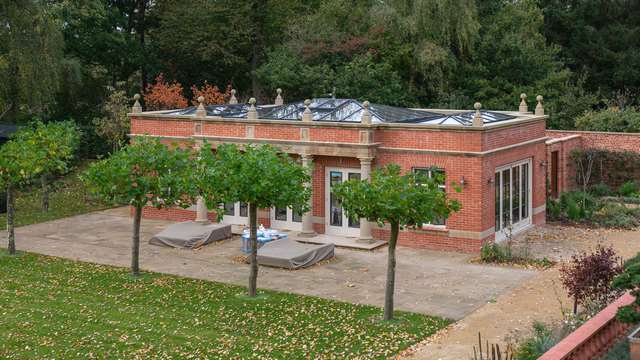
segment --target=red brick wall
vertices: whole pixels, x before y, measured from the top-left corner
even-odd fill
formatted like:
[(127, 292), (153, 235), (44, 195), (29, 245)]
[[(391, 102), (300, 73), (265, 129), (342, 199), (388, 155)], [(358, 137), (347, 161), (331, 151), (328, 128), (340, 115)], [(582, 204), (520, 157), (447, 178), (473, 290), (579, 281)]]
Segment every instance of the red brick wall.
[[(384, 149), (379, 149), (372, 165), (378, 167), (393, 163), (399, 164), (405, 172), (415, 167), (425, 167), (436, 166), (445, 169), (448, 184), (453, 181), (459, 184), (464, 176), (465, 184), (461, 192), (457, 194), (449, 184), (447, 191), (450, 197), (459, 200), (462, 205), (461, 211), (452, 215), (447, 221), (445, 231), (427, 230), (405, 231), (400, 234), (400, 245), (445, 250), (477, 252), (483, 241), (493, 240), (493, 234), (481, 240), (476, 238), (494, 226), (494, 187), (491, 181), (496, 167), (528, 158), (532, 159), (533, 198), (532, 209), (545, 204), (545, 170), (539, 165), (546, 157), (546, 148), (543, 142), (517, 147), (483, 155), (485, 151), (544, 137), (544, 120), (518, 126), (482, 131), (465, 131), (442, 129), (391, 129), (382, 127), (374, 130), (374, 138)], [(313, 176), (313, 216), (328, 221), (325, 217), (325, 177), (327, 167), (360, 169), (360, 161), (355, 158), (335, 156), (315, 156), (313, 160), (315, 165)], [(161, 120), (132, 117), (132, 133), (172, 136), (191, 136), (195, 126), (189, 121)], [(359, 142), (361, 128), (353, 127), (311, 126), (309, 130), (310, 140), (326, 142)], [(253, 125), (255, 138), (286, 140), (298, 140), (300, 136), (300, 124), (261, 124)], [(245, 137), (247, 123), (223, 123), (215, 121), (203, 121), (202, 134), (212, 136)], [(161, 210), (145, 209), (145, 217), (152, 217), (179, 220), (192, 220), (195, 216), (194, 212), (178, 209)], [(471, 238), (450, 237), (449, 230), (469, 232)], [(473, 152), (468, 154), (427, 153), (419, 150)], [(375, 228), (374, 236), (388, 238), (388, 230)], [(318, 223), (313, 226), (318, 233), (325, 233), (325, 224)], [(384, 148), (405, 148), (418, 150), (402, 152), (385, 150)], [(534, 223), (544, 223), (543, 214), (534, 216)], [(268, 226), (268, 219), (263, 217), (260, 221)]]
[(608, 306), (562, 340), (539, 358), (537, 360), (585, 360), (598, 359), (602, 358), (615, 343), (626, 336), (630, 325), (621, 323), (616, 320), (615, 316), (619, 307), (631, 304), (635, 299), (633, 296), (627, 293)]
[(557, 151), (558, 153), (558, 193), (575, 190), (576, 188), (576, 170), (575, 165), (571, 158), (571, 152), (576, 149), (582, 148), (582, 138), (575, 136), (569, 136), (564, 138), (558, 138), (547, 142), (547, 173), (550, 178), (552, 173), (551, 169), (552, 165), (552, 152)]
[(554, 138), (560, 138), (572, 135), (580, 135), (582, 139), (582, 144), (584, 148), (590, 148), (603, 149), (617, 151), (623, 151), (640, 152), (640, 133), (620, 133), (602, 132), (580, 131), (569, 131), (547, 130), (546, 132), (547, 136)]

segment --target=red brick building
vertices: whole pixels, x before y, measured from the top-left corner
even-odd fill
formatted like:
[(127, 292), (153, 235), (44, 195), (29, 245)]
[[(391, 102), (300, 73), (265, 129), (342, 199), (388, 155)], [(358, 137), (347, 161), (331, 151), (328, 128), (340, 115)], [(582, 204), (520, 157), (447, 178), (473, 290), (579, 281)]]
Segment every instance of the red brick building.
[[(442, 189), (451, 197), (460, 201), (462, 209), (445, 221), (422, 225), (420, 229), (403, 231), (400, 236), (400, 245), (433, 249), (477, 252), (483, 242), (503, 239), (510, 232), (516, 233), (545, 222), (547, 155), (545, 120), (540, 97), (535, 113), (528, 112), (524, 100), (519, 110), (511, 112), (485, 111), (476, 103), (476, 111), (428, 109), (409, 109), (364, 103), (348, 99), (318, 98), (311, 101), (283, 104), (279, 95), (275, 105), (255, 106), (253, 101), (249, 104), (209, 105), (169, 111), (142, 112), (137, 104), (131, 114), (131, 136), (148, 135), (171, 141), (194, 140), (198, 142), (207, 141), (215, 146), (225, 143), (244, 144), (271, 144), (312, 166), (313, 195), (310, 214), (295, 214), (289, 209), (266, 209), (259, 212), (260, 222), (271, 227), (360, 238), (365, 241), (372, 238), (387, 238), (388, 230), (362, 220), (358, 222), (350, 221), (330, 191), (333, 184), (353, 178), (367, 179), (372, 169), (391, 163), (399, 164), (404, 171), (443, 172), (447, 180)], [(225, 222), (245, 224), (247, 220), (246, 204), (225, 204)], [(182, 220), (195, 218), (195, 208), (187, 210), (147, 210), (144, 215)], [(449, 186), (452, 181), (462, 186), (462, 192), (458, 193)]]

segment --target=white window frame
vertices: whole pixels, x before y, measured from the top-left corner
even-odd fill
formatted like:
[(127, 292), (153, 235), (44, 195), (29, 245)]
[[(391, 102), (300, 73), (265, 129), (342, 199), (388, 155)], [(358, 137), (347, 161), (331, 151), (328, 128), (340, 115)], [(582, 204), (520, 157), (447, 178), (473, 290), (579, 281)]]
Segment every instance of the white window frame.
[[(445, 179), (443, 183), (438, 185), (438, 188), (442, 190), (445, 194), (447, 193), (446, 184), (446, 173), (445, 169), (435, 166), (429, 167), (412, 167), (412, 173), (416, 174), (420, 171), (425, 171), (428, 178), (433, 179), (433, 173), (436, 172), (442, 173)], [(446, 220), (445, 218), (442, 224), (426, 223), (422, 223), (422, 228), (426, 229), (430, 229), (443, 230), (447, 228), (446, 224)]]

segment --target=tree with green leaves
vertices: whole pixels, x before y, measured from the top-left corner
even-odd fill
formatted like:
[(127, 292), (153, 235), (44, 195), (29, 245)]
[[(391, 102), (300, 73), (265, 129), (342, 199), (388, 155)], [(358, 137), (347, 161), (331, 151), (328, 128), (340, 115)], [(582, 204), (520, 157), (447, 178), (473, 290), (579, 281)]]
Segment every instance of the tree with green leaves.
[(439, 219), (447, 219), (451, 213), (460, 209), (460, 204), (455, 200), (448, 199), (446, 194), (439, 187), (444, 181), (444, 177), (437, 175), (430, 177), (417, 173), (409, 173), (402, 175), (400, 167), (395, 164), (391, 164), (381, 169), (373, 172), (370, 181), (364, 180), (350, 180), (336, 186), (334, 190), (348, 216), (354, 219), (365, 218), (369, 221), (377, 222), (381, 226), (389, 224), (391, 232), (388, 247), (388, 254), (387, 277), (385, 291), (384, 320), (393, 320), (396, 256), (395, 252), (400, 229), (406, 227), (413, 228), (420, 227), (426, 223), (432, 223)]
[(16, 134), (14, 139), (18, 142), (25, 143), (34, 149), (37, 161), (35, 165), (40, 175), (42, 190), (42, 211), (46, 213), (49, 209), (49, 181), (52, 175), (67, 172), (69, 163), (74, 157), (80, 141), (80, 134), (74, 122), (73, 121), (55, 122), (43, 123), (37, 120), (35, 123)]
[(89, 191), (105, 201), (117, 204), (130, 204), (134, 209), (131, 269), (133, 276), (139, 276), (140, 227), (143, 207), (150, 205), (156, 208), (165, 208), (175, 206), (186, 208), (192, 204), (197, 191), (196, 187), (192, 181), (194, 172), (192, 153), (189, 149), (182, 149), (176, 145), (171, 148), (155, 139), (144, 137), (136, 140), (131, 144), (104, 160), (92, 163), (82, 176), (82, 180), (86, 183)]
[(629, 293), (635, 297), (634, 302), (626, 306), (619, 308), (617, 312), (617, 319), (625, 323), (636, 324), (640, 321), (640, 296), (640, 252), (632, 258), (626, 261), (624, 265), (624, 271), (614, 278), (612, 285), (615, 289), (631, 292)]
[(8, 252), (13, 255), (16, 251), (15, 238), (15, 202), (16, 190), (20, 187), (28, 184), (37, 176), (42, 172), (42, 164), (38, 148), (38, 144), (20, 139), (16, 138), (9, 141), (0, 147), (0, 187), (6, 189), (7, 199), (7, 222), (8, 244)]
[(250, 272), (248, 292), (248, 297), (255, 297), (257, 293), (258, 266), (257, 261), (257, 210), (261, 208), (279, 207), (283, 208), (288, 207), (297, 212), (303, 213), (309, 210), (308, 201), (311, 195), (311, 190), (308, 184), (310, 180), (309, 170), (296, 162), (286, 154), (279, 153), (276, 148), (268, 145), (257, 146), (247, 145), (242, 151), (234, 145), (222, 145), (216, 149), (216, 157), (222, 173), (226, 174), (225, 182), (220, 185), (228, 192), (225, 201), (234, 202), (246, 202), (249, 207), (249, 218), (251, 253), (249, 257), (250, 265)]
[(100, 136), (106, 138), (112, 145), (113, 152), (118, 151), (125, 141), (130, 128), (130, 120), (127, 115), (130, 110), (129, 100), (125, 91), (112, 88), (111, 94), (103, 105), (103, 110), (104, 116), (93, 119), (93, 123), (96, 128), (96, 133)]
[(4, 1), (0, 3), (0, 80), (0, 120), (6, 115), (14, 119), (20, 115), (24, 117), (41, 116), (50, 114), (55, 103), (55, 96), (60, 87), (61, 81), (61, 73), (64, 66), (64, 41), (61, 31), (61, 25), (53, 13), (53, 7), (48, 2), (20, 0), (18, 1)]

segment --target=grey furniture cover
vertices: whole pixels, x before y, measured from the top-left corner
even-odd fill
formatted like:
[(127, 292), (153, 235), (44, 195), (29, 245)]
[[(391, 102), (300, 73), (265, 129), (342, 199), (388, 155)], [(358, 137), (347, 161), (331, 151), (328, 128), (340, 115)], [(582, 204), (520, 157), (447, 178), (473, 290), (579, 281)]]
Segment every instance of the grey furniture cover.
[(214, 241), (225, 239), (231, 237), (231, 225), (219, 224), (209, 224), (205, 225), (196, 223), (192, 221), (171, 224), (161, 232), (150, 239), (149, 243), (155, 245), (162, 245), (177, 248), (198, 248)]
[(307, 267), (324, 260), (334, 257), (334, 244), (322, 244), (322, 245), (302, 243), (287, 239), (283, 239), (267, 243), (258, 249), (257, 258), (259, 264), (268, 266), (279, 267), (290, 269), (297, 269)]

